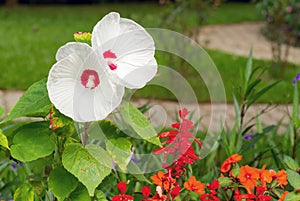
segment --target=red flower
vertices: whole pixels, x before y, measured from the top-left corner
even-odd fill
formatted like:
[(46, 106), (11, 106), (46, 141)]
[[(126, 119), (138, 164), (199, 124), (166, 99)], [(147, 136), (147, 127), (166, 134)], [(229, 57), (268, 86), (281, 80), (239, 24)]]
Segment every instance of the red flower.
[(156, 189), (156, 193), (154, 197), (153, 195), (153, 197), (148, 200), (150, 201), (165, 201), (167, 198), (168, 197), (162, 194), (162, 190), (160, 186), (157, 186)]
[(208, 184), (208, 189), (212, 191), (214, 191), (220, 187), (219, 182), (218, 180), (215, 180), (210, 183), (212, 184)]
[(175, 186), (171, 191), (171, 195), (173, 199), (179, 195), (180, 193), (180, 187), (179, 186)]
[(133, 201), (134, 199), (132, 196), (128, 195), (117, 195), (112, 197), (112, 201)]
[(126, 186), (127, 186), (126, 182), (121, 182), (123, 181), (119, 182), (117, 185), (118, 189), (119, 190), (121, 194), (125, 194), (126, 192)]
[(256, 194), (259, 195), (263, 195), (265, 193), (266, 189), (267, 188), (263, 186), (259, 186), (257, 187), (256, 188)]
[[(196, 157), (194, 150), (192, 146), (194, 140), (201, 148), (202, 146), (200, 141), (194, 137), (192, 132), (189, 131), (195, 128), (192, 121), (185, 118), (189, 112), (185, 107), (184, 109), (179, 111), (179, 115), (181, 119), (181, 121), (171, 125), (175, 129), (165, 132), (158, 135), (159, 138), (166, 138), (166, 140), (161, 144), (165, 147), (157, 149), (152, 153), (157, 154), (164, 154), (163, 163), (163, 167), (167, 169), (171, 174), (172, 177), (179, 178), (185, 170), (185, 164), (193, 164), (195, 161), (200, 159), (197, 155)], [(169, 162), (172, 158), (171, 163), (166, 163), (168, 160)]]
[(259, 201), (272, 201), (272, 197), (271, 196), (259, 195), (256, 200)]
[(214, 195), (210, 194), (204, 194), (200, 196), (200, 200), (203, 201), (220, 201), (219, 198)]
[(232, 164), (238, 162), (242, 159), (242, 156), (237, 154), (233, 154), (233, 155), (226, 159), (221, 166), (220, 171), (223, 172), (228, 172), (230, 169)]
[(247, 199), (247, 200), (248, 201), (248, 199), (252, 199), (256, 199), (256, 196), (252, 194), (236, 194), (234, 197), (235, 200), (236, 198), (236, 201), (241, 201), (245, 199)]
[(117, 195), (112, 197), (112, 201), (130, 201), (135, 199), (133, 197), (129, 195), (125, 195), (126, 191), (126, 184), (127, 186), (126, 182), (119, 182), (117, 185), (118, 188), (121, 194)]
[(145, 198), (149, 197), (149, 196), (151, 192), (151, 190), (148, 186), (144, 186), (142, 189), (142, 193)]

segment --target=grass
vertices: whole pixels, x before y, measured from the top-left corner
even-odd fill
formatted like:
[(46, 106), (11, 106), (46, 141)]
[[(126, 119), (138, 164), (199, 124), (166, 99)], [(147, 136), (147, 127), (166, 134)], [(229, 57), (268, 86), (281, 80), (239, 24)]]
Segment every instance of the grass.
[[(0, 58), (0, 89), (26, 89), (33, 83), (48, 75), (49, 68), (55, 63), (55, 53), (59, 47), (69, 41), (73, 41), (73, 33), (76, 31), (90, 31), (97, 21), (110, 11), (116, 11), (121, 13), (122, 17), (131, 18), (146, 27), (158, 27), (161, 22), (162, 18), (171, 8), (167, 6), (161, 6), (154, 4), (147, 3), (145, 4), (104, 4), (89, 6), (22, 6), (12, 9), (8, 9), (4, 7), (0, 7), (0, 47), (1, 51)], [(239, 78), (232, 81), (232, 77), (238, 78), (239, 74), (239, 70), (244, 68), (246, 64), (247, 58), (226, 54), (219, 51), (208, 50), (208, 52), (218, 68), (224, 83), (228, 100), (230, 101), (235, 87), (239, 82)], [(211, 10), (207, 24), (219, 24), (262, 20), (261, 16), (256, 14), (255, 5), (251, 4), (240, 4), (226, 3), (219, 8)], [(291, 65), (283, 76), (283, 81), (276, 90), (285, 92), (276, 96), (270, 95), (260, 101), (285, 102), (291, 100), (290, 94), (291, 90), (290, 84), (293, 77), (297, 72), (295, 66)], [(173, 65), (189, 82), (193, 87), (199, 101), (210, 101), (203, 82), (193, 70), (187, 70), (179, 68), (180, 62)], [(153, 97), (153, 86), (150, 86), (136, 93), (136, 96), (143, 97)], [(193, 13), (188, 11), (188, 14), (182, 14), (187, 17), (188, 29), (198, 25)], [(172, 99), (171, 93), (161, 90), (157, 91), (156, 98), (167, 99)], [(253, 65), (269, 67), (272, 63), (269, 61), (255, 60)], [(159, 64), (169, 65), (168, 61), (158, 54), (158, 60)], [(263, 82), (268, 83), (275, 81), (269, 75), (266, 75)]]

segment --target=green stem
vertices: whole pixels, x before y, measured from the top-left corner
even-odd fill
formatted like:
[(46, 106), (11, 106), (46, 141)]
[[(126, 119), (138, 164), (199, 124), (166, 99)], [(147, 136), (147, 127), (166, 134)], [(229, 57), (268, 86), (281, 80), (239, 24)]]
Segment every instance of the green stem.
[(297, 150), (298, 138), (298, 133), (296, 128), (294, 126), (294, 133), (293, 131), (294, 135), (294, 142), (292, 154), (292, 158), (295, 159), (296, 159)]
[(86, 146), (88, 139), (88, 134), (89, 122), (85, 122), (84, 125), (84, 133), (82, 137), (82, 143), (84, 147)]

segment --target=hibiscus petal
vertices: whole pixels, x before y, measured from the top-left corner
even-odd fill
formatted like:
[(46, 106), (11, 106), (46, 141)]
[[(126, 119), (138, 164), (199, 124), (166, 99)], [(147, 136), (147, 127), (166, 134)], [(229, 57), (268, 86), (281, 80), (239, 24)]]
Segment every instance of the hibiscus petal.
[[(104, 119), (112, 111), (120, 104), (123, 94), (123, 86), (115, 86), (105, 75), (103, 66), (105, 65), (104, 61), (101, 62), (93, 51), (88, 50), (89, 53), (85, 52), (86, 57), (84, 58), (80, 56), (77, 52), (66, 57), (58, 61), (52, 68), (49, 73), (47, 85), (50, 100), (59, 111), (64, 114), (79, 122), (86, 122)], [(94, 82), (95, 86), (86, 84), (82, 80), (83, 71), (91, 71), (97, 75), (97, 80), (99, 77), (99, 82)], [(113, 91), (110, 89), (116, 89)], [(114, 93), (114, 96), (110, 95)], [(118, 91), (118, 93), (114, 92)]]
[(111, 12), (102, 18), (94, 27), (92, 33), (92, 47), (97, 48), (102, 48), (103, 45), (112, 39), (118, 36), (120, 32), (120, 16), (119, 14), (115, 12)]
[(154, 77), (157, 72), (157, 64), (155, 58), (152, 58), (147, 64), (142, 67), (141, 66), (137, 67), (132, 64), (128, 63), (120, 62), (117, 63), (118, 68), (115, 70), (115, 74), (119, 80), (115, 80), (115, 81), (124, 86), (131, 89), (144, 87), (148, 81), (149, 81)]
[(83, 62), (93, 50), (89, 45), (85, 43), (75, 42), (70, 42), (59, 48), (56, 54), (56, 60), (58, 61), (65, 58), (70, 55), (73, 54), (75, 54), (80, 57)]
[(107, 63), (106, 67), (112, 78), (115, 82), (129, 88), (142, 88), (149, 80), (153, 78), (157, 70), (157, 64), (154, 58), (155, 49), (154, 42), (152, 38), (143, 27), (131, 20), (123, 18), (120, 18), (119, 14), (115, 13), (110, 13), (103, 18), (94, 28), (92, 34), (92, 46), (96, 51), (99, 57), (104, 57), (107, 59)]

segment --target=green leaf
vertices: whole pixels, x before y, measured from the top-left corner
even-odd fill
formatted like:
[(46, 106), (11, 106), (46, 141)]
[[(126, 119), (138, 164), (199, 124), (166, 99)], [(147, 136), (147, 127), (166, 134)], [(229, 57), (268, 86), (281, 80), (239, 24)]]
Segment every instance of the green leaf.
[(248, 86), (245, 94), (245, 98), (247, 98), (251, 93), (252, 91), (253, 93), (253, 89), (261, 82), (261, 79), (257, 79), (255, 80)]
[(237, 134), (236, 129), (237, 123), (235, 123), (233, 128), (231, 132), (229, 146), (230, 155), (231, 155), (236, 152), (236, 145), (235, 147), (237, 140), (238, 136), (238, 132)]
[(255, 104), (255, 101), (268, 91), (280, 82), (281, 81), (277, 81), (265, 87), (258, 92), (250, 99), (249, 100), (247, 104), (247, 110), (254, 102)]
[(29, 181), (29, 183), (31, 187), (35, 193), (37, 195), (41, 195), (43, 192), (45, 188), (45, 184), (44, 181), (40, 180), (33, 180)]
[(51, 103), (49, 99), (47, 90), (46, 85), (46, 78), (35, 83), (28, 88), (28, 89), (14, 106), (10, 111), (7, 116), (1, 123), (3, 123), (19, 117), (29, 116), (30, 117), (46, 117), (49, 113), (50, 109), (50, 105)]
[(128, 172), (136, 178), (137, 178), (138, 181), (145, 182), (149, 184), (151, 184), (151, 182), (145, 177), (143, 173), (137, 165), (131, 160), (128, 165), (127, 168)]
[(229, 156), (231, 153), (230, 154), (229, 144), (226, 133), (224, 130), (224, 127), (221, 132), (221, 136), (222, 144), (225, 150), (227, 155)]
[(251, 140), (246, 143), (239, 152), (240, 153), (242, 153), (253, 148), (254, 145), (264, 136), (274, 128), (274, 126), (269, 126), (263, 129), (263, 133), (259, 133), (258, 135), (258, 133), (253, 136)]
[(13, 139), (13, 143), (10, 148), (11, 148), (11, 154), (14, 158), (23, 162), (26, 162), (50, 155), (54, 151), (55, 145), (55, 141), (50, 137), (53, 131), (49, 129), (49, 122), (35, 122), (23, 126), (17, 129), (16, 133)]
[(4, 113), (4, 110), (0, 105), (0, 115), (1, 117)]
[(112, 122), (107, 120), (104, 120), (99, 122), (99, 125), (108, 139), (115, 138), (119, 137), (120, 133), (120, 131), (116, 125)]
[(48, 181), (49, 188), (53, 194), (57, 197), (58, 201), (62, 201), (67, 197), (68, 197), (71, 192), (75, 190), (78, 185), (78, 180), (71, 174), (62, 167), (57, 167), (51, 171), (49, 178), (49, 183)]
[(52, 130), (56, 130), (56, 133), (62, 135), (67, 136), (71, 135), (74, 131), (74, 121), (70, 118), (64, 115), (57, 110), (53, 104), (51, 104), (50, 107), (50, 127)]
[(87, 151), (97, 160), (101, 163), (101, 164), (109, 169), (111, 169), (112, 165), (112, 160), (108, 153), (105, 150), (98, 146), (94, 144), (88, 144), (86, 147)]
[(147, 119), (135, 106), (128, 102), (126, 102), (121, 106), (121, 110), (120, 111), (122, 116), (138, 135), (149, 142), (152, 143), (161, 147), (162, 146), (160, 141), (157, 137), (156, 138), (157, 134), (155, 130), (151, 124)]
[(97, 201), (108, 201), (105, 194), (100, 190), (96, 190), (95, 195), (95, 196), (97, 199)]
[[(123, 134), (120, 130), (112, 121), (106, 120), (102, 120), (102, 121), (91, 123), (89, 127), (89, 138), (95, 140), (97, 140), (103, 142), (108, 139), (115, 138), (122, 136)], [(124, 136), (126, 136), (125, 134)]]
[(252, 70), (252, 64), (253, 64), (252, 60), (253, 62), (252, 57), (253, 59), (252, 52), (252, 46), (249, 53), (249, 54), (247, 63), (245, 71), (245, 79), (244, 84), (244, 88), (245, 90), (247, 86), (249, 81)]
[(223, 178), (218, 178), (218, 182), (219, 181), (221, 187), (227, 187), (233, 184), (233, 182), (230, 178), (226, 177), (221, 177)]
[(292, 120), (296, 129), (297, 131), (299, 127), (299, 114), (298, 113), (299, 109), (299, 101), (298, 86), (296, 81), (294, 88), (293, 101), (293, 107)]
[(128, 139), (124, 138), (119, 138), (115, 139), (110, 139), (106, 144), (106, 148), (108, 152), (114, 161), (121, 169), (121, 170), (125, 170), (132, 156), (132, 152), (131, 149), (132, 145), (131, 143)]
[(24, 184), (22, 185), (15, 191), (14, 196), (14, 201), (34, 201), (34, 192), (32, 188), (27, 184)]
[[(88, 147), (85, 149), (82, 145), (77, 143), (73, 143), (66, 146), (62, 156), (62, 162), (64, 167), (71, 173), (76, 177), (77, 177), (82, 184), (85, 185), (88, 190), (90, 196), (93, 196), (96, 188), (102, 181), (106, 176), (110, 174), (111, 169), (102, 164), (102, 161), (97, 157), (96, 157), (88, 151)], [(98, 147), (99, 153), (102, 153), (103, 151), (101, 147)], [(95, 147), (92, 148), (96, 149)]]
[(238, 165), (234, 165), (232, 169), (232, 174), (235, 178), (236, 177), (240, 174), (240, 169)]
[(285, 165), (286, 163), (287, 167), (291, 169), (292, 170), (297, 171), (299, 168), (299, 164), (294, 159), (287, 155), (284, 155), (284, 160), (283, 158)]
[(257, 113), (256, 118), (257, 132), (259, 134), (263, 133), (263, 129), (261, 120), (259, 115)]
[(234, 107), (236, 118), (236, 125), (238, 125), (238, 129), (240, 129), (241, 116), (241, 112), (239, 106), (239, 104), (234, 94), (233, 95)]
[(80, 182), (78, 186), (74, 191), (73, 191), (69, 197), (69, 200), (74, 201), (90, 201), (91, 199), (89, 195), (88, 191)]
[(298, 193), (293, 192), (289, 192), (284, 199), (284, 201), (296, 201), (300, 200), (300, 194)]
[(300, 189), (300, 175), (296, 172), (292, 170), (287, 169), (289, 170), (286, 171), (288, 180), (291, 185), (296, 190)]
[(6, 148), (7, 149), (9, 149), (7, 137), (6, 136), (0, 128), (0, 145)]

